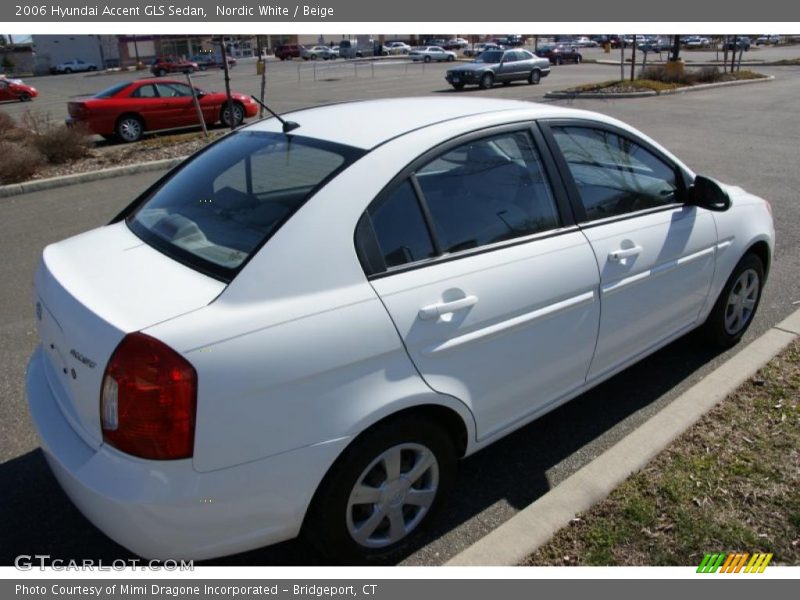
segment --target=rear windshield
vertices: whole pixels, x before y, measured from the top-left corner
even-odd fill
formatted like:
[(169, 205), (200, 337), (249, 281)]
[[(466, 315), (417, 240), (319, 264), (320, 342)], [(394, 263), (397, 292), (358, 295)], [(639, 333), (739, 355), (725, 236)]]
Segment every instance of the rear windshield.
[(112, 97), (122, 90), (131, 85), (131, 81), (116, 84), (97, 93), (92, 97), (96, 98), (108, 98)]
[(196, 156), (164, 183), (126, 219), (134, 233), (156, 248), (186, 265), (229, 282), (249, 258), (301, 205), (334, 175), (362, 155), (362, 150), (310, 138), (265, 132), (242, 131), (227, 136)]

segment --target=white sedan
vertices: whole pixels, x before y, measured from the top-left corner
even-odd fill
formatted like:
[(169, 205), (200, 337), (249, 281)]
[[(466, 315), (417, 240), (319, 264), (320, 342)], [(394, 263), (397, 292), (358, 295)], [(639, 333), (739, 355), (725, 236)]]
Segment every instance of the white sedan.
[(445, 50), (438, 46), (423, 46), (415, 48), (408, 53), (408, 57), (412, 59), (412, 61), (423, 61), (427, 63), (433, 61), (441, 62), (446, 61), (452, 62), (456, 59), (456, 55), (454, 52)]
[(621, 122), (596, 113), (516, 101), (429, 97), (345, 103), (303, 110), (243, 127), (200, 151), (146, 191), (108, 225), (46, 247), (35, 277), (35, 311), (41, 342), (29, 362), (26, 385), (30, 408), (48, 463), (67, 494), (88, 519), (113, 539), (143, 557), (207, 559), (287, 540), (301, 534), (340, 562), (396, 556), (437, 507), (445, 506), (458, 461), (543, 415), (695, 328), (703, 327), (712, 343), (735, 345), (753, 320), (771, 262), (775, 234), (769, 203), (740, 189), (698, 175), (656, 142)]

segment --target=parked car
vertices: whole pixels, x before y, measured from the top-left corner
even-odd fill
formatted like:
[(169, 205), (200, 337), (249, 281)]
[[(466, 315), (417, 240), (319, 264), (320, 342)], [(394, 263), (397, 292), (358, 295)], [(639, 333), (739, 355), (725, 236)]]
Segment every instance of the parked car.
[[(339, 57), (346, 59), (362, 58), (364, 55), (364, 50), (359, 45), (357, 40), (341, 40), (339, 46)], [(370, 48), (370, 53), (372, 52)]]
[(447, 72), (445, 78), (456, 90), (462, 89), (467, 85), (477, 85), (484, 89), (490, 88), (496, 83), (506, 84), (519, 80), (527, 81), (531, 84), (538, 84), (541, 78), (550, 74), (550, 61), (546, 58), (540, 58), (528, 51), (523, 49), (503, 50), (486, 51), (482, 53), (472, 62), (451, 68)]
[(759, 46), (768, 44), (775, 45), (780, 44), (780, 35), (763, 35), (758, 37), (755, 41), (755, 45)]
[(340, 561), (390, 555), (403, 547), (437, 508), (446, 508), (458, 458), (468, 456), (596, 385), (695, 328), (723, 348), (737, 343), (753, 320), (771, 263), (774, 229), (769, 203), (741, 189), (695, 174), (675, 156), (637, 130), (605, 115), (519, 101), (430, 97), (337, 104), (292, 112), (290, 124), (264, 119), (210, 144), (149, 188), (109, 224), (45, 248), (34, 278), (33, 299), (40, 343), (26, 368), (26, 395), (47, 463), (76, 507), (111, 538), (141, 557), (207, 559), (303, 536)]
[(536, 55), (548, 58), (550, 62), (556, 65), (560, 65), (567, 62), (582, 63), (582, 56), (578, 49), (573, 46), (561, 45), (540, 45)]
[(659, 38), (651, 40), (645, 41), (638, 45), (639, 50), (646, 52), (665, 52), (670, 51), (672, 46), (669, 40), (665, 38)]
[[(110, 87), (87, 99), (68, 102), (68, 124), (83, 123), (93, 132), (106, 138), (129, 142), (137, 141), (147, 131), (194, 126), (199, 124), (191, 87), (185, 82), (161, 79), (142, 79), (131, 82), (123, 82)], [(196, 88), (199, 103), (206, 123), (211, 124), (217, 122), (229, 125), (231, 121), (238, 126), (247, 118), (256, 115), (259, 109), (250, 96), (236, 92), (232, 93), (232, 109), (228, 110), (227, 95), (223, 92), (209, 92)]]
[(414, 62), (423, 61), (427, 63), (433, 61), (441, 62), (444, 61), (453, 61), (457, 58), (454, 52), (445, 50), (439, 46), (421, 46), (413, 49), (408, 55)]
[(404, 42), (398, 41), (391, 41), (393, 42), (388, 42), (385, 46), (390, 55), (399, 55), (408, 54), (411, 50), (411, 46), (410, 46)]
[(57, 64), (53, 69), (55, 73), (66, 73), (79, 72), (96, 71), (98, 68), (96, 64), (78, 59), (75, 59)]
[[(220, 54), (206, 53), (205, 54), (201, 54), (191, 57), (191, 62), (196, 63), (200, 71), (204, 71), (210, 68), (217, 68), (224, 69), (224, 64)], [(228, 67), (231, 68), (235, 67), (237, 63), (237, 58), (230, 56), (226, 56)]]
[(0, 75), (0, 101), (16, 101), (27, 102), (38, 96), (38, 91), (33, 87), (24, 83), (21, 79), (10, 78)]
[(575, 40), (572, 44), (577, 47), (598, 47), (600, 43), (586, 36), (581, 36)]
[(301, 52), (301, 57), (305, 60), (315, 60), (319, 58), (325, 60), (336, 59), (338, 54), (334, 52), (330, 46), (318, 45), (310, 48), (304, 48)]
[(525, 41), (521, 35), (509, 35), (493, 39), (493, 42), (497, 44), (506, 48), (513, 48), (523, 46)]
[(150, 66), (150, 70), (152, 74), (158, 77), (162, 77), (168, 74), (177, 73), (192, 73), (200, 70), (199, 64), (181, 57), (173, 56), (161, 56), (154, 59)]
[(304, 46), (297, 44), (284, 44), (276, 46), (274, 53), (275, 57), (283, 61), (301, 57), (304, 50)]
[(732, 37), (728, 42), (723, 44), (723, 49), (732, 50), (739, 51), (737, 50), (749, 51), (751, 45), (751, 41), (749, 37), (741, 36), (734, 39)]
[(711, 46), (711, 41), (709, 38), (700, 36), (690, 36), (686, 37), (681, 37), (681, 44), (687, 48), (706, 48)]
[(487, 43), (477, 43), (471, 48), (464, 50), (463, 54), (468, 57), (479, 56), (482, 52), (490, 50), (504, 50), (505, 48), (501, 45), (491, 42)]
[(446, 42), (442, 47), (446, 50), (451, 50), (455, 51), (462, 50), (468, 47), (469, 43), (466, 39), (462, 38), (452, 38)]

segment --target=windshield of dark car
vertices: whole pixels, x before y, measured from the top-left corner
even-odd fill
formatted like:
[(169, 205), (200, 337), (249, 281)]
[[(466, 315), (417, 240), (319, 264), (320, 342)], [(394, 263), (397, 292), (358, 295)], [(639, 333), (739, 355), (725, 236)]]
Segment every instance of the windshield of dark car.
[(97, 98), (108, 98), (112, 97), (122, 90), (129, 86), (131, 82), (125, 82), (116, 84), (97, 93), (92, 97)]
[(498, 63), (502, 60), (503, 55), (503, 51), (485, 51), (476, 58), (475, 62), (483, 63), (487, 63), (491, 64)]
[(146, 242), (183, 263), (228, 282), (259, 247), (310, 197), (331, 177), (362, 155), (363, 151), (339, 144), (298, 136), (266, 132), (242, 131), (225, 137), (194, 157), (168, 179), (127, 218), (130, 229)]

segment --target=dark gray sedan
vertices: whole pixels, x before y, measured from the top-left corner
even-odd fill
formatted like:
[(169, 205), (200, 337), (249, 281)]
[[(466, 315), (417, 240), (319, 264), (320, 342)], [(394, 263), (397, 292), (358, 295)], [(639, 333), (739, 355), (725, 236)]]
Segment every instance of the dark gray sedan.
[(507, 84), (516, 80), (525, 80), (532, 84), (538, 84), (541, 78), (550, 74), (550, 63), (548, 59), (538, 57), (525, 49), (511, 49), (509, 50), (491, 50), (483, 52), (472, 62), (449, 69), (446, 74), (445, 78), (455, 89), (460, 90), (466, 85), (477, 85), (484, 89), (490, 88), (497, 82)]

